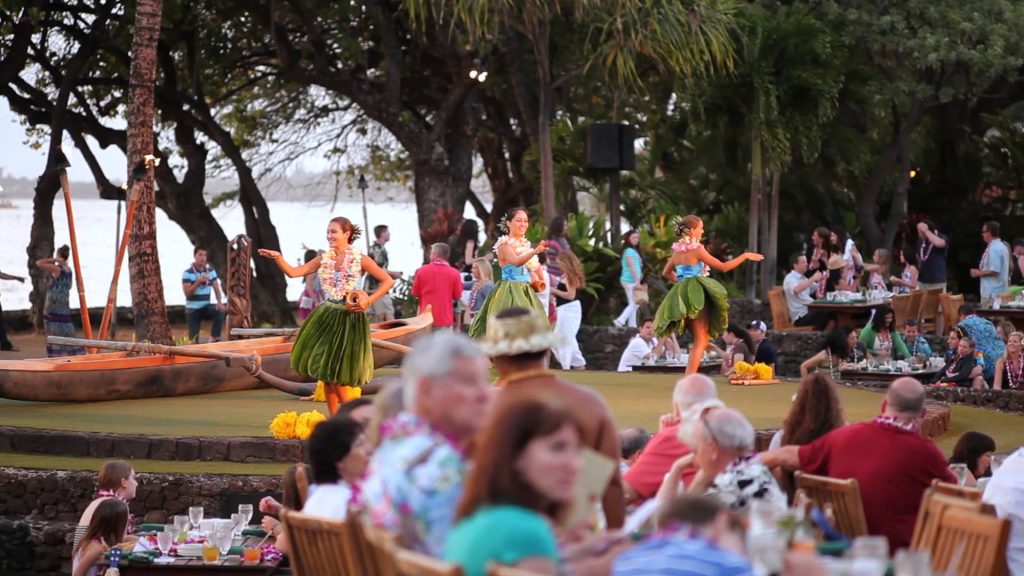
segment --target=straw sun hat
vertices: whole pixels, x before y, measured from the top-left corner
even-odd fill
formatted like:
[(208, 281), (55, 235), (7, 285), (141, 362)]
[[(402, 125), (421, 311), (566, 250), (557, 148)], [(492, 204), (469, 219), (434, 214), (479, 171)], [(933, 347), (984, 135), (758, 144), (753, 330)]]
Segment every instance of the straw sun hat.
[(532, 312), (505, 318), (493, 318), (488, 320), (485, 338), (480, 344), (483, 351), (491, 357), (500, 356), (511, 356), (545, 351), (561, 344), (563, 337), (553, 332), (545, 319)]
[(827, 268), (830, 270), (836, 270), (841, 269), (847, 266), (846, 260), (840, 255), (836, 254), (836, 255), (831, 256), (827, 262)]

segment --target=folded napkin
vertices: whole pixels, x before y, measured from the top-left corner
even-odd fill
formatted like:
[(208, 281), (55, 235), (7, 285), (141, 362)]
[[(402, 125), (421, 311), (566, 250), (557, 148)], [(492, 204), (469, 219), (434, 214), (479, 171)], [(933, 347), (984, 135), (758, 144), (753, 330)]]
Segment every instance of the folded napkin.
[(241, 532), (243, 536), (251, 536), (262, 537), (267, 535), (266, 531), (261, 527), (251, 527), (249, 528), (244, 528)]
[(148, 523), (144, 523), (137, 526), (136, 532), (162, 532), (164, 528), (164, 524)]

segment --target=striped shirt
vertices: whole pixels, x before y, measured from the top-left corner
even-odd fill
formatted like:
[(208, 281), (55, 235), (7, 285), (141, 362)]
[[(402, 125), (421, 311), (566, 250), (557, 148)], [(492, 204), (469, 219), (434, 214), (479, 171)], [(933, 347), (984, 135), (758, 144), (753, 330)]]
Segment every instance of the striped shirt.
[(210, 304), (210, 295), (213, 289), (213, 285), (218, 277), (216, 272), (212, 267), (208, 266), (203, 270), (196, 270), (194, 264), (184, 271), (182, 278), (182, 284), (191, 284), (197, 281), (200, 276), (205, 273), (209, 275), (209, 281), (202, 285), (197, 285), (191, 295), (187, 297), (186, 309), (200, 309)]
[(746, 559), (734, 553), (722, 550), (702, 539), (696, 538), (689, 538), (682, 534), (671, 534), (663, 536), (655, 536), (620, 554), (615, 560), (613, 568), (613, 576), (754, 576), (754, 570)]

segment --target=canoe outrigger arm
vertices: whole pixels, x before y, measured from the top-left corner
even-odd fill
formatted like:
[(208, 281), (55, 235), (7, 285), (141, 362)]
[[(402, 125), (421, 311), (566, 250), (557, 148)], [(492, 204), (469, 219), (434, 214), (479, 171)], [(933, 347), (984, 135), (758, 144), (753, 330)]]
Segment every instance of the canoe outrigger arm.
[[(244, 368), (254, 377), (266, 384), (283, 392), (299, 396), (311, 396), (315, 391), (316, 383), (291, 381), (262, 371), (262, 357), (256, 353), (247, 354), (195, 348), (187, 346), (171, 346), (149, 343), (127, 342), (48, 336), (46, 341), (51, 344), (113, 350), (136, 354), (141, 354), (196, 357), (223, 360), (226, 366)], [(411, 350), (410, 347), (385, 340), (371, 339), (371, 345), (404, 354)]]

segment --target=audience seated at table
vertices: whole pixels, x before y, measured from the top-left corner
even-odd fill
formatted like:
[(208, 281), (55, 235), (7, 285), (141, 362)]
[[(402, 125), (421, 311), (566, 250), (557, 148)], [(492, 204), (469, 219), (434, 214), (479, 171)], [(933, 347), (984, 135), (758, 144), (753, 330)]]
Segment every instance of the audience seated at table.
[(806, 256), (798, 251), (790, 256), (791, 271), (784, 278), (783, 291), (787, 304), (790, 319), (794, 326), (811, 326), (818, 330), (826, 330), (834, 320), (831, 314), (820, 310), (810, 311), (807, 306), (814, 301), (814, 296), (818, 283), (822, 278), (823, 272), (815, 271), (808, 277), (808, 261)]
[(969, 431), (960, 436), (949, 460), (949, 464), (965, 464), (968, 469), (967, 485), (975, 485), (978, 479), (991, 477), (992, 472), (990, 467), (993, 455), (996, 450), (996, 445), (994, 439), (986, 434), (975, 431)]
[(994, 471), (991, 479), (986, 486), (982, 499), (986, 503), (994, 506), (998, 517), (1011, 520), (1011, 530), (1007, 550), (1007, 562), (1010, 575), (1024, 574), (1024, 484), (1021, 480), (1024, 476), (1024, 448), (1019, 448), (1007, 457), (998, 470)]
[(344, 403), (340, 406), (335, 416), (348, 416), (363, 426), (364, 428), (369, 425), (373, 417), (374, 411), (374, 399), (369, 397), (359, 397)]
[(732, 374), (735, 370), (735, 364), (741, 361), (749, 363), (754, 362), (753, 343), (747, 331), (735, 324), (730, 322), (721, 337), (726, 345), (724, 349), (713, 342), (709, 345), (722, 359), (721, 374), (726, 375)]
[(891, 307), (883, 305), (876, 308), (872, 320), (863, 329), (860, 334), (860, 341), (864, 343), (868, 353), (879, 361), (908, 359), (910, 355), (901, 335), (896, 329), (895, 322), (895, 314)]
[(391, 377), (382, 384), (380, 390), (373, 398), (373, 413), (367, 426), (367, 436), (371, 449), (375, 450), (381, 439), (381, 427), (389, 420), (404, 410), (404, 388), (402, 378), (398, 375)]
[(80, 541), (74, 545), (72, 552), (72, 576), (100, 576), (98, 564), (103, 561), (106, 552), (123, 542), (128, 524), (129, 512), (127, 504), (123, 500), (116, 498), (107, 498), (100, 502), (93, 510), (89, 522)]
[[(134, 469), (131, 464), (122, 460), (111, 460), (104, 462), (99, 472), (96, 497), (87, 505), (80, 518), (74, 534), (73, 545), (77, 546), (86, 530), (95, 511), (102, 502), (111, 499), (119, 499), (127, 504), (135, 498), (138, 485)], [(128, 528), (132, 525), (129, 513)], [(128, 537), (134, 541), (135, 536)]]
[(946, 482), (956, 482), (945, 457), (932, 440), (922, 435), (920, 428), (925, 412), (925, 389), (914, 378), (902, 377), (890, 384), (882, 404), (881, 414), (872, 421), (843, 426), (808, 444), (800, 446), (788, 446), (762, 453), (759, 458), (768, 466), (802, 470), (807, 473), (842, 479), (855, 478), (858, 482), (869, 534), (887, 536), (892, 551), (908, 546), (912, 535), (923, 493), (936, 478)]
[(657, 522), (663, 529), (622, 553), (615, 559), (612, 573), (616, 576), (648, 576), (654, 574), (663, 576), (722, 575), (753, 575), (754, 571), (744, 552), (742, 523), (720, 501), (708, 496), (684, 494), (674, 498), (658, 512)]
[(754, 354), (755, 362), (766, 364), (774, 369), (777, 362), (777, 352), (775, 347), (771, 342), (767, 340), (767, 325), (762, 320), (754, 320), (748, 323), (747, 328), (748, 333), (754, 346), (753, 350)]
[(918, 280), (919, 271), (917, 265), (917, 256), (913, 249), (908, 248), (897, 251), (899, 262), (903, 267), (900, 277), (890, 276), (889, 281), (892, 286), (901, 294), (906, 294), (919, 289)]
[(997, 323), (996, 325), (996, 329), (998, 337), (1003, 341), (1005, 346), (1009, 336), (1012, 332), (1017, 331), (1013, 323), (1005, 320)]
[(281, 492), (282, 498), (280, 502), (271, 496), (263, 497), (259, 503), (259, 509), (264, 515), (261, 521), (261, 527), (267, 532), (278, 538), (283, 532), (283, 527), (277, 518), (283, 510), (297, 510), (301, 511), (308, 496), (317, 487), (309, 482), (313, 472), (307, 463), (297, 463), (288, 467), (282, 475), (281, 484)]
[(993, 384), (993, 389), (1000, 389), (1019, 390), (1024, 389), (1024, 333), (1014, 331), (1009, 334), (1005, 348), (1004, 355), (997, 361)]
[(621, 451), (620, 468), (620, 473), (625, 474), (638, 458), (653, 436), (642, 427), (634, 426), (619, 431), (619, 442)]
[[(655, 434), (635, 462), (623, 476), (625, 499), (627, 503), (638, 503), (655, 496), (665, 477), (676, 461), (692, 452), (684, 437), (689, 435), (689, 426), (707, 406), (724, 406), (718, 398), (716, 384), (709, 378), (701, 374), (692, 374), (684, 377), (676, 382), (672, 395), (672, 412), (661, 416), (659, 433)], [(696, 473), (695, 467), (681, 471), (680, 480), (688, 484)]]
[(926, 359), (931, 356), (932, 350), (930, 345), (923, 335), (920, 334), (918, 322), (916, 318), (907, 318), (904, 322), (902, 336), (909, 353), (909, 358), (922, 358)]
[(960, 320), (957, 326), (964, 328), (973, 341), (976, 351), (980, 352), (984, 379), (991, 383), (994, 379), (996, 361), (1005, 354), (1005, 345), (998, 335), (992, 322), (975, 314), (977, 307), (974, 303), (965, 303), (960, 306), (959, 311)]
[(747, 511), (754, 501), (762, 500), (777, 508), (786, 509), (787, 500), (769, 469), (759, 460), (754, 452), (755, 431), (749, 421), (738, 411), (723, 407), (711, 407), (704, 410), (692, 426), (691, 433), (693, 453), (678, 459), (667, 474), (657, 496), (663, 507), (680, 492), (680, 475), (687, 469), (696, 468), (697, 472), (692, 482), (686, 486), (686, 492), (692, 494), (705, 494), (713, 496), (734, 510)]
[(769, 444), (770, 451), (785, 445), (799, 445), (808, 444), (846, 423), (835, 381), (828, 374), (817, 372), (801, 378), (799, 388), (793, 400), (793, 404), (780, 429), (775, 432)]
[(465, 445), (483, 425), (491, 396), (487, 379), (488, 361), (479, 347), (467, 337), (453, 332), (438, 332), (425, 337), (404, 357), (402, 370), (405, 410), (384, 424), (380, 442), (370, 461), (368, 475), (363, 484), (361, 496), (368, 522), (399, 534), (404, 545), (411, 549), (436, 556), (440, 554), (452, 525), (456, 506), (462, 495), (464, 478), (468, 464), (465, 454)]
[(960, 336), (955, 349), (955, 356), (948, 360), (944, 370), (937, 375), (936, 384), (943, 385), (979, 389), (984, 389), (986, 385), (983, 378), (977, 374), (978, 365), (973, 339), (965, 334)]
[(652, 319), (643, 319), (641, 323), (637, 334), (629, 341), (620, 358), (617, 370), (619, 372), (627, 372), (632, 371), (632, 366), (648, 363), (652, 363), (663, 355), (668, 338), (660, 340), (654, 336), (654, 324)]
[(830, 332), (826, 337), (822, 350), (800, 364), (800, 372), (801, 378), (808, 376), (812, 370), (827, 368), (829, 376), (834, 379), (839, 376), (839, 371), (845, 366), (857, 365), (867, 358), (867, 350), (865, 344), (858, 339), (856, 330), (849, 327), (844, 326)]

